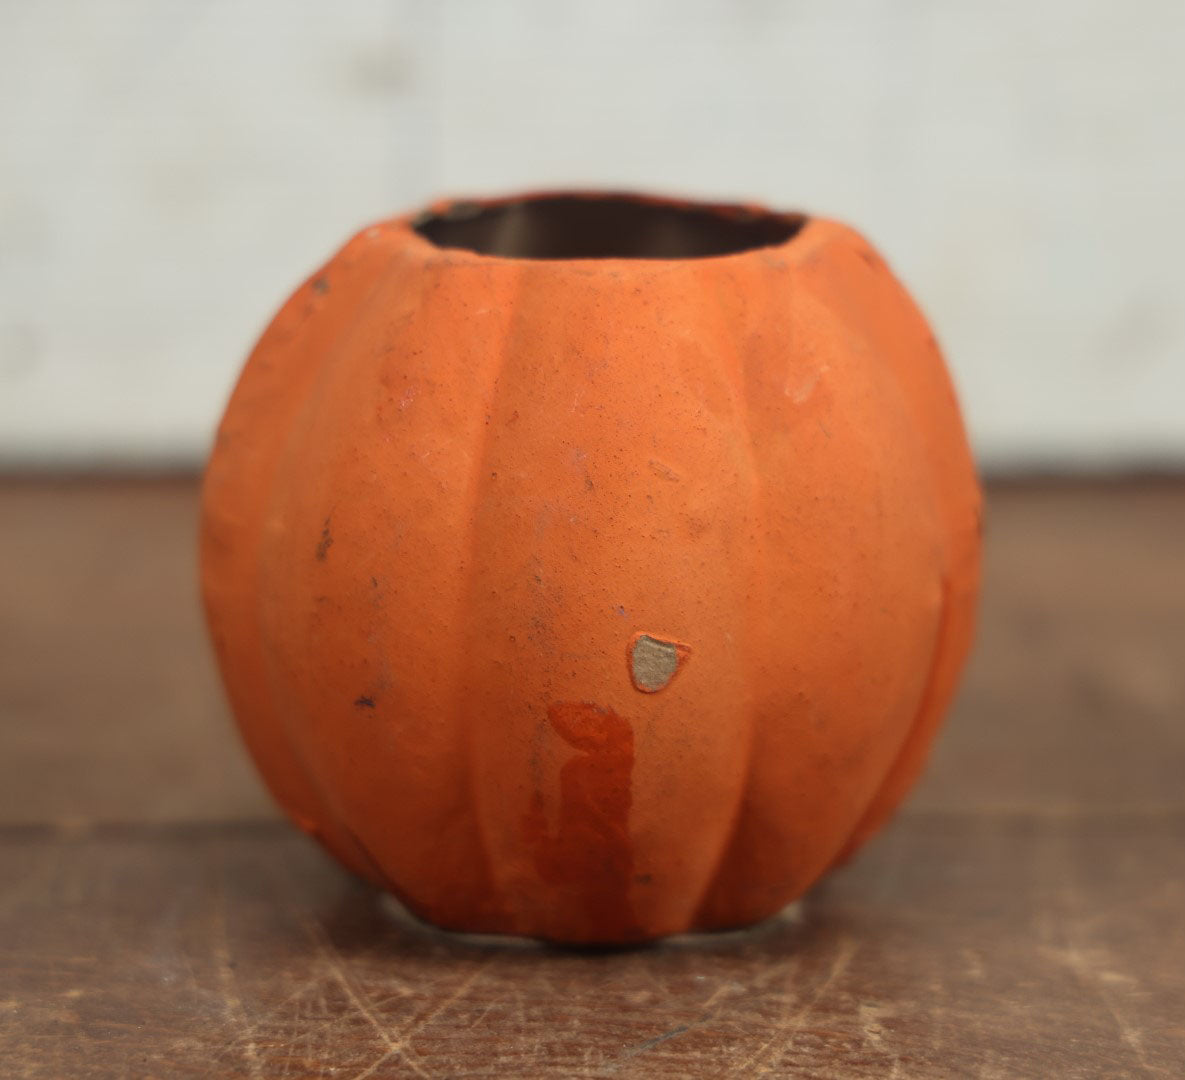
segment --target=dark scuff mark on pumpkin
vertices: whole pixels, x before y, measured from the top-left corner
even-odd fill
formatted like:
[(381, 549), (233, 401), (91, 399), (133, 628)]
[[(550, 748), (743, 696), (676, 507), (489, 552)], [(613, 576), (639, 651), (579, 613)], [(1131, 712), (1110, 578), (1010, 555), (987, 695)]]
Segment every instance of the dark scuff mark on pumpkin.
[(316, 548), (315, 554), (318, 561), (325, 562), (328, 552), (334, 541), (330, 531), (330, 519), (327, 518), (324, 523), (319, 541)]
[(650, 459), (649, 464), (651, 471), (661, 478), (668, 481), (675, 482), (681, 481), (682, 477), (675, 469), (657, 459)]
[(327, 278), (323, 276), (318, 276), (311, 282), (311, 287), (314, 292), (321, 295), (328, 293), (330, 288)]
[(363, 695), (358, 697), (353, 703), (356, 707), (374, 709), (375, 707), (375, 702), (372, 697)]
[(629, 896), (634, 879), (632, 842), (629, 831), (635, 740), (630, 722), (612, 710), (591, 703), (561, 702), (549, 706), (546, 720), (553, 731), (578, 753), (562, 766), (560, 774), (560, 806), (555, 833), (548, 832), (542, 793), (536, 790), (524, 823), (527, 841), (533, 852), (536, 870), (543, 880), (557, 889), (559, 902), (581, 912), (580, 925), (596, 928), (598, 934), (625, 940), (641, 936)]

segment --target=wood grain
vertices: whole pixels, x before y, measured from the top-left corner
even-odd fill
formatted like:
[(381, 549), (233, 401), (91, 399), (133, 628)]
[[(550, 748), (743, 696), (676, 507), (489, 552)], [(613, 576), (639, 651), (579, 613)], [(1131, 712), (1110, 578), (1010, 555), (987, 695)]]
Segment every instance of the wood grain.
[(422, 926), (341, 871), (274, 815), (234, 741), (202, 639), (192, 579), (195, 486), (189, 478), (113, 482), (11, 480), (0, 483), (0, 1070), (15, 1077), (754, 1077), (1181, 1077), (1185, 1072), (1185, 483), (1009, 485), (991, 491), (987, 591), (979, 647), (963, 694), (927, 777), (900, 819), (857, 859), (777, 919), (751, 931), (626, 951), (565, 951), (452, 937)]

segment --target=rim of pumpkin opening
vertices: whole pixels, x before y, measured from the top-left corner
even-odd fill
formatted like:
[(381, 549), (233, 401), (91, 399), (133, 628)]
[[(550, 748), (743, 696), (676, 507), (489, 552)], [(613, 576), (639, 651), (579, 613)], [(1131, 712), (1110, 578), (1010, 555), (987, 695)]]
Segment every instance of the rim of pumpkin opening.
[(682, 201), (638, 194), (558, 192), (499, 199), (454, 201), (438, 204), (416, 215), (410, 222), (413, 231), (437, 248), (461, 250), (492, 258), (562, 261), (588, 259), (681, 260), (735, 255), (784, 245), (800, 233), (808, 219), (801, 213), (779, 213), (751, 205)]

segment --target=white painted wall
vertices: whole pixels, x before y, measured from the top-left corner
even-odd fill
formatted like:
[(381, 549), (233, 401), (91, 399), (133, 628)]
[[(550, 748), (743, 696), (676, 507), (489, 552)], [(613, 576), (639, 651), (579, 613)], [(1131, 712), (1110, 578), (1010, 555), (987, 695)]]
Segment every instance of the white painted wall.
[(602, 183), (771, 202), (849, 219), (878, 243), (927, 309), (949, 353), (981, 459), (989, 466), (1185, 463), (1185, 5), (1174, 0), (1007, 0), (989, 5), (968, 0), (602, 0), (594, 4), (515, 0), (9, 0), (0, 4), (0, 463), (163, 463), (199, 460), (245, 350), (287, 291), (357, 226), (440, 193)]

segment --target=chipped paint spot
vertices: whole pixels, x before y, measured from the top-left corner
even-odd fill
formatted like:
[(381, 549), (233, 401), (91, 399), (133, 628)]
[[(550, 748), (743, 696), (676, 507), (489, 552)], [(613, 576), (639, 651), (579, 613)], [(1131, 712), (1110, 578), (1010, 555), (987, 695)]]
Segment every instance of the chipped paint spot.
[(786, 384), (784, 391), (794, 404), (799, 405), (805, 403), (812, 395), (820, 379), (820, 373), (816, 371), (810, 373), (804, 380), (795, 387), (791, 387), (789, 383)]
[(783, 389), (784, 394), (796, 405), (802, 405), (810, 399), (819, 385), (822, 376), (830, 370), (830, 365), (824, 364), (818, 368), (807, 373), (805, 377), (796, 382), (788, 378), (784, 384)]
[(631, 679), (635, 688), (643, 693), (655, 693), (665, 688), (676, 675), (690, 653), (688, 646), (641, 632), (632, 639), (629, 649), (629, 664)]

